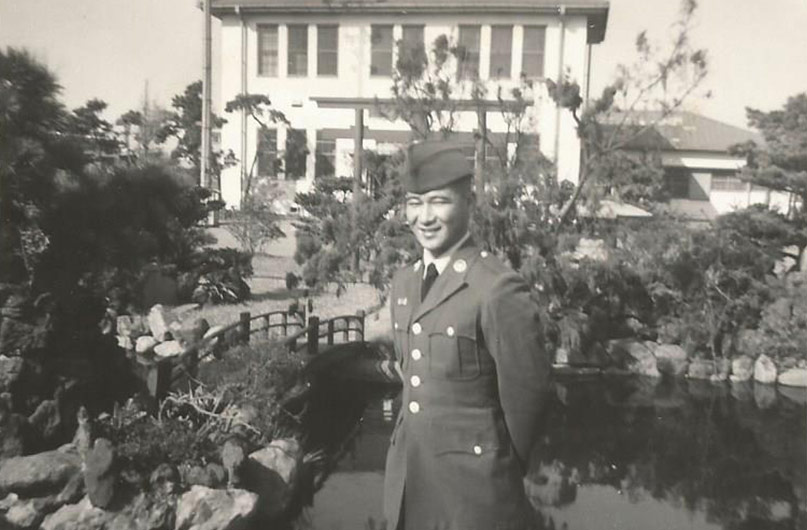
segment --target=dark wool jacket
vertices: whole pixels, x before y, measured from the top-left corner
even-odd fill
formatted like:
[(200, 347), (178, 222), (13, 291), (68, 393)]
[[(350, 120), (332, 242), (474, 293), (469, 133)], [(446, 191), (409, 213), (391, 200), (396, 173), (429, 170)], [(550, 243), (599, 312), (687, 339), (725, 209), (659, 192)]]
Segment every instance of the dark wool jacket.
[(542, 341), (536, 307), (522, 278), (498, 259), (468, 242), (456, 252), (423, 301), (419, 302), (423, 270), (421, 262), (398, 271), (393, 278), (390, 302), (396, 355), (403, 377), (402, 407), (393, 432), (386, 465), (384, 505), (388, 529), (433, 530), (520, 530), (531, 527), (532, 513), (524, 493), (522, 478), (547, 395), (551, 365)]

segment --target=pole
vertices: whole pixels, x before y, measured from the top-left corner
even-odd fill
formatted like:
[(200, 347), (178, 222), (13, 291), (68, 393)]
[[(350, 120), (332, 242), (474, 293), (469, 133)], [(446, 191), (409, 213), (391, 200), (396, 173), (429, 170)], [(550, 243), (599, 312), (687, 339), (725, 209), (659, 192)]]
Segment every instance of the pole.
[(200, 163), (200, 186), (205, 187), (210, 187), (210, 176), (211, 132), (210, 113), (211, 115), (211, 86), (212, 82), (211, 67), (211, 0), (203, 0), (204, 20), (203, 45), (203, 66), (204, 72), (202, 86), (202, 125)]

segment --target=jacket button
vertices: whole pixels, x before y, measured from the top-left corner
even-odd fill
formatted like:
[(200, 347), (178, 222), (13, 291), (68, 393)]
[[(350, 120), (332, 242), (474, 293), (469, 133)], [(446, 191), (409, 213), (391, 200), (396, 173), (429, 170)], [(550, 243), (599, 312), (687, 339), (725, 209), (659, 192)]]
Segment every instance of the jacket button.
[[(413, 414), (417, 414), (420, 410), (420, 406), (418, 402), (417, 401), (414, 401), (410, 402), (408, 407), (411, 413)], [(481, 452), (481, 447), (480, 450)]]
[(393, 326), (396, 331), (399, 327), (398, 323), (396, 321)]
[(479, 455), (483, 454), (482, 453), (482, 447), (479, 445), (474, 445), (473, 450), (474, 454)]
[(418, 323), (414, 323), (412, 326), (412, 331), (415, 335), (419, 335), (421, 333), (422, 329), (421, 325)]
[(422, 355), (421, 351), (418, 349), (414, 349), (413, 351), (412, 349), (411, 355), (412, 359), (416, 361), (421, 359)]
[(450, 337), (454, 336), (455, 332), (454, 328), (452, 326), (448, 326), (446, 330), (447, 335)]
[(481, 251), (480, 255), (481, 255), (482, 258), (486, 258), (488, 256), (488, 252), (486, 251)]
[(410, 379), (411, 386), (416, 388), (420, 386), (421, 384), (421, 380), (419, 376), (415, 375), (413, 375)]

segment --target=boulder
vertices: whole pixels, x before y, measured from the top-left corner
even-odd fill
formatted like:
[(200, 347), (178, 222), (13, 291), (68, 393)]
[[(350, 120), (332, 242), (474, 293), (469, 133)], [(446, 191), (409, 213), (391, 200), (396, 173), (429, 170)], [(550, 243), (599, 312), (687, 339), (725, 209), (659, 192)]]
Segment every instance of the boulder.
[(268, 518), (274, 518), (282, 515), (289, 506), (293, 493), (297, 486), (303, 454), (299, 442), (293, 439), (280, 439), (274, 441), (266, 447), (250, 454), (243, 473), (243, 483), (245, 487), (259, 495), (259, 507), (261, 515)]
[(124, 315), (117, 317), (116, 327), (118, 336), (128, 337), (134, 340), (138, 337), (148, 333), (148, 327), (147, 323), (141, 315)]
[(55, 512), (46, 517), (41, 526), (41, 530), (106, 530), (108, 522), (110, 518), (109, 514), (103, 509), (93, 506), (89, 498), (85, 496), (80, 502), (76, 504), (64, 505)]
[(656, 349), (654, 353), (656, 358), (658, 371), (662, 374), (676, 376), (682, 376), (686, 374), (688, 363), (688, 357), (686, 352), (680, 345), (664, 344), (660, 344)]
[(193, 487), (181, 497), (177, 504), (175, 530), (239, 530), (246, 529), (254, 513), (259, 496), (249, 491), (239, 489), (217, 490), (198, 485)]
[(777, 380), (780, 385), (795, 387), (807, 387), (807, 369), (803, 368), (792, 368), (779, 374)]
[(167, 334), (170, 333), (170, 327), (172, 323), (177, 321), (175, 316), (161, 304), (155, 304), (148, 313), (148, 323), (151, 334), (159, 343), (167, 340)]
[(28, 421), (32, 428), (45, 443), (55, 440), (61, 435), (63, 424), (58, 405), (55, 400), (46, 400), (41, 402), (33, 414), (29, 416)]
[(205, 466), (193, 465), (195, 466), (184, 466), (180, 467), (179, 471), (183, 483), (189, 486), (198, 485), (212, 488), (216, 488), (222, 486), (226, 483), (226, 473), (224, 467), (218, 464), (211, 463)]
[(145, 354), (151, 352), (157, 344), (158, 342), (153, 336), (147, 335), (143, 335), (145, 336), (138, 337), (135, 344), (135, 349), (136, 353), (141, 354)]
[(702, 379), (709, 380), (716, 372), (715, 361), (703, 359), (693, 359), (688, 366), (687, 377), (693, 379)]
[(13, 413), (7, 409), (5, 404), (0, 404), (0, 423), (0, 460), (6, 458), (19, 456), (24, 454), (33, 445), (35, 437), (33, 430), (25, 417), (19, 414)]
[(161, 343), (154, 346), (154, 352), (156, 356), (163, 357), (170, 357), (177, 356), (183, 353), (184, 349), (179, 341), (174, 340), (170, 340)]
[(756, 360), (754, 366), (754, 379), (756, 383), (771, 384), (776, 383), (777, 377), (777, 370), (775, 365), (771, 359), (765, 354), (761, 354)]
[(562, 347), (558, 347), (555, 354), (554, 364), (563, 365), (569, 365), (569, 354), (567, 350)]
[(8, 357), (5, 355), (0, 355), (0, 393), (11, 391), (13, 385), (21, 378), (25, 361), (19, 357)]
[(84, 471), (84, 480), (88, 497), (94, 506), (101, 508), (107, 508), (111, 503), (115, 493), (115, 487), (116, 475), (114, 467), (115, 461), (115, 452), (112, 443), (104, 438), (100, 438), (95, 441), (93, 448), (88, 454)]
[(135, 347), (134, 343), (131, 337), (117, 335), (117, 343), (118, 347), (123, 349), (127, 351), (132, 351)]
[(27, 496), (41, 496), (53, 493), (58, 493), (75, 475), (80, 474), (81, 464), (80, 457), (74, 453), (54, 450), (27, 456), (12, 457), (0, 462), (0, 492), (12, 492)]
[(754, 359), (748, 355), (740, 355), (732, 360), (730, 380), (733, 383), (738, 383), (748, 381), (753, 377), (754, 369)]
[(655, 343), (645, 343), (630, 339), (619, 339), (606, 342), (606, 351), (610, 357), (614, 360), (617, 366), (624, 366), (631, 373), (653, 377), (659, 377), (660, 375), (657, 366), (656, 359), (651, 348), (655, 348)]

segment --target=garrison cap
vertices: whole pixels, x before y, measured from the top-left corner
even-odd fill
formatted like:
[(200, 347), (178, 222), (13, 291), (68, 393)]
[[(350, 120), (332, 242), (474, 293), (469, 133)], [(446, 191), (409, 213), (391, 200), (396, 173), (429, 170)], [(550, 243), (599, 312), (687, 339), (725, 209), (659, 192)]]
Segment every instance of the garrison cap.
[(462, 150), (462, 145), (454, 142), (444, 141), (427, 141), (410, 145), (407, 154), (407, 166), (402, 179), (405, 191), (415, 193), (423, 193), (444, 187), (457, 181), (473, 175), (473, 168), (466, 158)]

